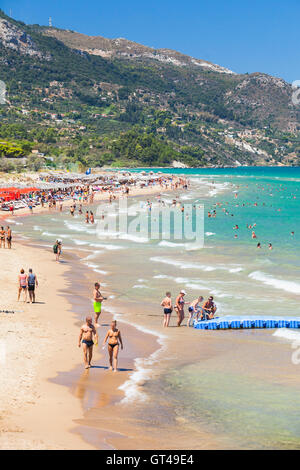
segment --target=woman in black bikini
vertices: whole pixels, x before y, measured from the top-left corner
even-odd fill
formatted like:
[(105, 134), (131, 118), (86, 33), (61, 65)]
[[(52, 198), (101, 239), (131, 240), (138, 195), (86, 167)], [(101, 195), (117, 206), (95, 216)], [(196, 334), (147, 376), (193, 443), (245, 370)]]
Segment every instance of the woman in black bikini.
[(104, 347), (107, 340), (108, 340), (108, 348), (110, 367), (109, 369), (114, 371), (115, 372), (117, 371), (118, 355), (119, 349), (119, 345), (121, 345), (121, 349), (123, 350), (123, 344), (120, 331), (116, 328), (117, 323), (115, 319), (111, 323), (111, 328), (107, 333), (103, 342), (103, 347)]
[(1, 247), (5, 248), (5, 241), (6, 233), (3, 226), (2, 228), (1, 226), (0, 235), (0, 247), (3, 248)]

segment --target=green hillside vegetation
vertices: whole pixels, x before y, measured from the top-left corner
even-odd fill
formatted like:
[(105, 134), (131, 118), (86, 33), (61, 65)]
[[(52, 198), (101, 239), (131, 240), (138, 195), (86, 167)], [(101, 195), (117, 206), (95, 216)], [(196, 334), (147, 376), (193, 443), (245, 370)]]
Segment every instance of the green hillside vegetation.
[[(242, 75), (220, 73), (199, 67), (182, 67), (145, 58), (134, 61), (124, 58), (107, 59), (68, 47), (56, 38), (45, 35), (45, 28), (38, 25), (29, 26), (8, 17), (0, 10), (0, 16), (30, 36), (42, 57), (28, 55), (4, 46), (0, 38), (0, 78), (6, 82), (8, 101), (5, 105), (0, 105), (0, 141), (11, 143), (6, 156), (11, 156), (13, 146), (21, 152), (18, 156), (30, 157), (28, 164), (34, 166), (81, 167), (110, 165), (119, 166), (169, 166), (175, 160), (190, 166), (235, 165), (237, 161), (243, 164), (274, 164), (281, 162), (288, 164), (298, 164), (300, 154), (299, 125), (300, 119), (299, 112), (291, 107), (291, 88), (288, 84), (278, 86), (277, 80), (262, 74)], [(44, 159), (33, 161), (32, 148), (46, 155)], [(244, 149), (242, 142), (266, 153), (260, 154)]]

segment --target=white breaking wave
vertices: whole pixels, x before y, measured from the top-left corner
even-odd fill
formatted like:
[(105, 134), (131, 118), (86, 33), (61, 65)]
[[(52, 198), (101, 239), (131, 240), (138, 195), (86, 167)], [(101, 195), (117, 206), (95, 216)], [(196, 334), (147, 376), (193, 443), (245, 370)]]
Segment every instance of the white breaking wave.
[(143, 237), (136, 235), (132, 235), (124, 233), (125, 234), (121, 234), (117, 237), (120, 239), (127, 240), (139, 243), (146, 243), (149, 241), (148, 238)]
[[(129, 402), (138, 401), (146, 401), (149, 397), (142, 391), (141, 387), (145, 384), (146, 381), (151, 379), (153, 372), (152, 367), (159, 359), (160, 354), (165, 350), (164, 338), (166, 340), (166, 336), (138, 325), (134, 324), (133, 326), (144, 333), (153, 335), (158, 337), (158, 342), (161, 347), (147, 358), (139, 358), (135, 359), (135, 366), (136, 370), (130, 374), (129, 379), (123, 384), (118, 388), (125, 393), (125, 397), (121, 400), (120, 404), (125, 404)], [(129, 323), (123, 318), (119, 315), (115, 315), (115, 317), (120, 318), (121, 322)]]
[(249, 278), (259, 281), (274, 288), (284, 290), (295, 294), (300, 295), (300, 284), (293, 281), (289, 281), (275, 278), (272, 276), (263, 272), (259, 271), (256, 271), (249, 274)]
[(71, 223), (67, 221), (64, 222), (67, 228), (72, 231), (83, 232), (91, 234), (97, 234), (96, 229), (92, 229), (91, 227), (92, 226), (88, 224), (82, 225)]
[(148, 286), (143, 284), (136, 284), (138, 285), (135, 285), (131, 288), (135, 289), (136, 288), (151, 289), (152, 288)]
[(55, 238), (56, 239), (60, 238), (57, 236), (59, 235), (49, 232), (45, 231), (41, 234), (44, 236), (50, 236)]
[(159, 246), (166, 247), (176, 248), (177, 247), (183, 247), (186, 245), (182, 243), (177, 243), (169, 242), (164, 240), (159, 243)]
[(88, 244), (88, 242), (76, 239), (74, 239), (73, 242), (77, 245), (84, 245)]
[(118, 245), (104, 244), (96, 243), (90, 244), (91, 247), (102, 248), (103, 248), (107, 250), (120, 250), (125, 248), (123, 247)]
[(205, 232), (206, 237), (207, 236), (211, 236), (216, 235), (216, 233), (210, 232)]
[(97, 256), (104, 253), (103, 251), (99, 250), (97, 250), (90, 254), (86, 257), (82, 259), (82, 261), (91, 260), (95, 258), (97, 258)]
[(107, 272), (103, 270), (99, 269), (99, 266), (95, 264), (91, 263), (85, 263), (87, 267), (91, 268), (95, 272), (105, 275), (107, 274)]
[(195, 263), (186, 263), (182, 261), (166, 259), (161, 257), (151, 257), (150, 260), (156, 262), (162, 263), (175, 266), (180, 268), (181, 269), (198, 269), (207, 272), (218, 270), (224, 270), (230, 273), (237, 273), (243, 270), (243, 268), (239, 267), (229, 268), (231, 267), (221, 266), (216, 266), (202, 265)]
[(100, 274), (106, 275), (108, 273), (106, 271), (98, 269), (93, 269), (95, 273), (96, 272)]

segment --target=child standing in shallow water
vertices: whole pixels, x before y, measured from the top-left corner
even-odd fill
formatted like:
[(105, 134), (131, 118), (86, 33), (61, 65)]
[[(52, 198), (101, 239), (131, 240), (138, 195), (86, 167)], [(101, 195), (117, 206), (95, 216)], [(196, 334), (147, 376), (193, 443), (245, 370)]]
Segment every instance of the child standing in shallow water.
[(164, 319), (163, 323), (163, 327), (168, 327), (169, 325), (171, 314), (173, 309), (172, 305), (171, 294), (170, 292), (166, 292), (166, 297), (162, 300), (161, 305), (163, 308)]

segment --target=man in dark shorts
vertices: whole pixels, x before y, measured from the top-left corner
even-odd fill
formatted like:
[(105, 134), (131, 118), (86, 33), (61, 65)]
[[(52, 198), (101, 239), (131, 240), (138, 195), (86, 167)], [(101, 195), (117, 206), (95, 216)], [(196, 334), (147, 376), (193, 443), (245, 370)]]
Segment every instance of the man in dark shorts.
[(35, 289), (38, 285), (38, 282), (37, 277), (33, 272), (31, 268), (30, 267), (27, 280), (28, 286), (28, 290), (30, 303), (35, 303)]
[(161, 305), (163, 307), (164, 319), (163, 323), (163, 327), (168, 327), (169, 325), (171, 314), (173, 309), (172, 305), (171, 294), (170, 292), (166, 292), (166, 297), (162, 300)]
[[(92, 322), (92, 317), (87, 315), (86, 319), (86, 323), (81, 327), (80, 331), (78, 347), (80, 348), (82, 343), (83, 350), (85, 369), (89, 369), (91, 367), (91, 363), (93, 351), (93, 346), (98, 344), (98, 337), (97, 332)], [(93, 340), (94, 337), (95, 343)]]
[(7, 248), (10, 249), (11, 249), (12, 233), (12, 232), (9, 226), (7, 226), (6, 234), (7, 244)]
[(214, 302), (213, 301), (213, 296), (210, 296), (207, 301), (203, 304), (203, 311), (204, 309), (203, 315), (204, 319), (212, 319), (217, 309), (217, 308)]

